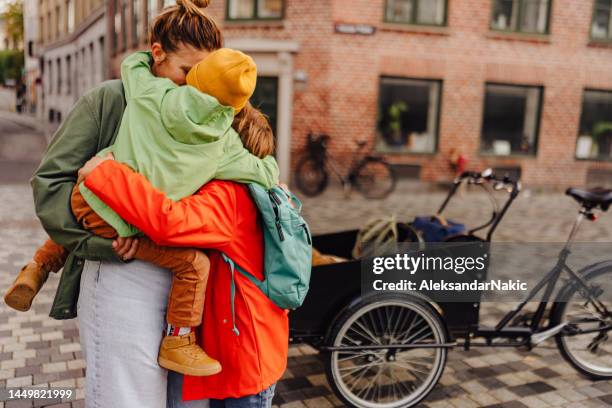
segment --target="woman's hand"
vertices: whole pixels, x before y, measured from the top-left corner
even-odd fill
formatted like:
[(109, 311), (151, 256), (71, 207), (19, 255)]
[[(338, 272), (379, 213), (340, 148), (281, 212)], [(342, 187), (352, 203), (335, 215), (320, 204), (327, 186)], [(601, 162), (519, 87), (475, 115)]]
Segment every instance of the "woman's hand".
[(116, 253), (121, 259), (125, 261), (133, 259), (135, 255), (138, 248), (138, 239), (133, 237), (120, 237), (113, 241), (112, 246)]
[(107, 160), (114, 160), (112, 153), (108, 153), (105, 157), (102, 158), (95, 156), (86, 162), (82, 168), (78, 170), (78, 175), (77, 184), (80, 184), (98, 165)]

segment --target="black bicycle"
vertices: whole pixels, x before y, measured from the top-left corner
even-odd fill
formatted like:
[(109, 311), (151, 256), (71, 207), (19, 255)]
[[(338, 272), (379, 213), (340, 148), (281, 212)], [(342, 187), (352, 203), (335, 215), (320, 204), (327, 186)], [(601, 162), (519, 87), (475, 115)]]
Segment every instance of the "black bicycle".
[(315, 196), (323, 192), (329, 183), (329, 170), (339, 178), (344, 189), (347, 193), (353, 187), (367, 198), (380, 199), (387, 197), (396, 187), (396, 176), (390, 164), (380, 157), (362, 153), (368, 142), (358, 141), (356, 150), (350, 163), (348, 174), (343, 175), (337, 162), (328, 153), (327, 148), (330, 138), (327, 134), (315, 135), (309, 133), (304, 156), (299, 159), (296, 168), (296, 184), (299, 190), (307, 196)]
[[(493, 327), (479, 325), (480, 303), (436, 303), (418, 292), (361, 294), (361, 261), (351, 256), (358, 231), (354, 230), (314, 236), (312, 245), (322, 252), (346, 258), (346, 262), (313, 267), (310, 291), (303, 306), (290, 313), (291, 343), (308, 343), (321, 351), (325, 360), (327, 378), (337, 396), (348, 406), (370, 408), (401, 408), (414, 406), (427, 397), (442, 376), (449, 350), (460, 347), (467, 350), (473, 347), (520, 347), (530, 349), (551, 338), (555, 338), (560, 354), (580, 373), (594, 379), (612, 379), (612, 342), (609, 335), (612, 325), (612, 304), (607, 289), (612, 281), (612, 260), (596, 263), (575, 272), (567, 263), (578, 228), (585, 219), (594, 220), (596, 211), (607, 211), (612, 204), (612, 190), (590, 190), (567, 189), (567, 194), (580, 203), (579, 213), (568, 239), (552, 268), (517, 307), (510, 311)], [(494, 230), (520, 191), (520, 183), (505, 177), (497, 177), (490, 171), (465, 173), (458, 177), (439, 213), (443, 211), (462, 183), (467, 183), (488, 189), (506, 191), (509, 195), (505, 206), (495, 209), (490, 221), (464, 234), (449, 238), (450, 242), (489, 242)], [(534, 314), (527, 312), (524, 307), (539, 295), (540, 299)], [(473, 233), (489, 227), (484, 238)], [(555, 294), (555, 286), (561, 289)], [(559, 279), (564, 274), (568, 279)]]

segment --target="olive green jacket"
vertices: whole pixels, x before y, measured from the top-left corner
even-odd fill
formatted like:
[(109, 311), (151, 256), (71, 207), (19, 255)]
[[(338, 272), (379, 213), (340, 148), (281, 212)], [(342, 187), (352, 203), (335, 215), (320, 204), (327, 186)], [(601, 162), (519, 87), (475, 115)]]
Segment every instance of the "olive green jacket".
[(114, 143), (126, 105), (122, 83), (119, 79), (103, 83), (80, 98), (69, 115), (56, 133), (31, 181), (36, 212), (44, 228), (53, 240), (71, 252), (66, 262), (50, 313), (54, 319), (68, 319), (76, 317), (76, 308), (79, 292), (80, 280), (84, 260), (107, 261), (121, 262), (111, 247), (112, 241), (98, 237), (84, 230), (77, 222), (72, 213), (70, 203), (71, 193), (76, 181), (78, 169), (98, 152)]

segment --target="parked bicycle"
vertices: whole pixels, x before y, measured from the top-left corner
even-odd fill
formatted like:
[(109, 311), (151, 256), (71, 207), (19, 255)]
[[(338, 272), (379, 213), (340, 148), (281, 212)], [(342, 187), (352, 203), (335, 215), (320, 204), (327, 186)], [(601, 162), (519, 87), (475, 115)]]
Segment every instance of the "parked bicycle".
[(362, 153), (368, 142), (362, 141), (356, 141), (357, 148), (354, 154), (347, 174), (344, 176), (336, 160), (328, 154), (328, 145), (330, 137), (324, 134), (316, 135), (309, 133), (304, 156), (299, 159), (296, 168), (296, 185), (301, 192), (308, 196), (315, 196), (323, 192), (329, 183), (329, 175), (330, 171), (338, 177), (343, 187), (348, 192), (353, 187), (367, 198), (380, 199), (387, 197), (396, 187), (396, 176), (390, 164), (381, 157)]

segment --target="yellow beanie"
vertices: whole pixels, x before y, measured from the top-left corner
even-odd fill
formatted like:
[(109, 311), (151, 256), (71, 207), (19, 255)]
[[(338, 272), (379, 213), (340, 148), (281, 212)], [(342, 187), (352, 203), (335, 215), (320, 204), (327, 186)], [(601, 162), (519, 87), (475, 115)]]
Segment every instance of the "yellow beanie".
[(186, 77), (186, 82), (199, 90), (216, 98), (222, 105), (234, 107), (236, 113), (240, 112), (246, 104), (255, 90), (257, 75), (257, 69), (256, 65), (251, 57), (239, 51), (227, 48), (221, 48), (211, 53), (205, 58), (191, 68)]

